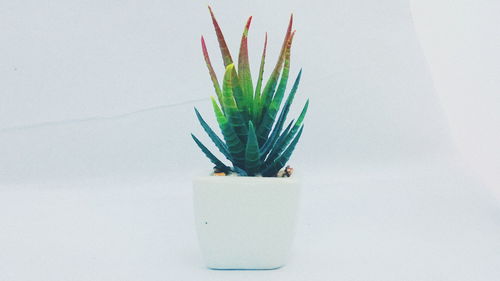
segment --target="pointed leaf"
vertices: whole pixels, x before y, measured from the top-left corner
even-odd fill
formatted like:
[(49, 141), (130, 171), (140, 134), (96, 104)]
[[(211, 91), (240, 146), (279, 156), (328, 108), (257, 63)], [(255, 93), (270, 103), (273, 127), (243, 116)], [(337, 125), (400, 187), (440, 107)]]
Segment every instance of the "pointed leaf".
[(259, 147), (253, 124), (250, 120), (249, 122), (249, 127), (248, 140), (246, 145), (245, 160), (245, 170), (247, 171), (248, 175), (253, 176), (258, 173), (261, 165), (261, 163), (259, 151)]
[(215, 164), (215, 167), (226, 172), (230, 170), (231, 169), (222, 162), (205, 147), (192, 133), (191, 135), (193, 139), (202, 151), (213, 164)]
[(248, 129), (245, 122), (241, 112), (237, 106), (235, 99), (233, 95), (233, 74), (234, 66), (235, 65), (231, 64), (226, 67), (226, 71), (224, 76), (223, 89), (223, 100), (224, 108), (226, 109), (225, 113), (228, 118), (229, 124), (233, 127), (239, 138), (243, 143), (246, 143)]
[(286, 136), (280, 140), (278, 140), (266, 160), (267, 164), (269, 161), (273, 161), (274, 158), (278, 157), (292, 140), (302, 124), (308, 108), (309, 100), (307, 100), (306, 103), (303, 108), (302, 111), (294, 125), (290, 131)]
[(210, 127), (205, 121), (202, 117), (198, 110), (194, 107), (196, 115), (201, 125), (211, 139), (219, 150), (227, 159), (231, 161), (232, 159), (231, 155), (230, 154), (226, 145), (219, 137)]
[(219, 44), (224, 63), (226, 67), (233, 62), (227, 45), (220, 27), (218, 23), (210, 6), (208, 6), (212, 20)]
[(288, 79), (290, 64), (290, 57), (291, 47), (293, 39), (295, 32), (293, 32), (290, 37), (288, 41), (286, 50), (285, 55), (285, 60), (281, 77), (279, 85), (274, 96), (270, 105), (265, 112), (261, 123), (257, 131), (258, 140), (261, 145), (266, 141), (273, 125), (278, 111), (281, 105)]
[[(268, 80), (260, 98), (259, 107), (259, 112), (258, 116), (261, 116), (263, 112), (267, 109), (267, 107), (271, 101), (274, 92), (277, 84), (279, 74), (280, 74), (281, 70), (285, 57), (285, 53), (291, 34), (292, 27), (293, 21), (293, 15), (291, 15), (288, 27), (280, 53), (278, 60), (275, 67)], [(260, 125), (260, 118), (259, 123)]]
[(257, 84), (255, 90), (253, 105), (252, 112), (253, 110), (253, 119), (256, 120), (258, 119), (259, 104), (260, 100), (262, 83), (264, 70), (267, 45), (267, 33), (266, 31), (265, 37), (264, 46), (261, 58), (261, 61), (259, 69), (259, 75), (257, 80)]
[(212, 66), (203, 36), (201, 36), (201, 39), (202, 49), (204, 57), (213, 85), (218, 98), (220, 104), (222, 105), (222, 92), (215, 72)]
[(302, 126), (293, 140), (283, 153), (277, 158), (266, 168), (262, 171), (262, 175), (267, 177), (274, 176), (278, 173), (281, 168), (285, 166), (291, 156), (291, 155), (294, 150), (297, 143), (301, 136), (303, 129), (304, 126)]
[(286, 102), (281, 111), (277, 121), (269, 137), (263, 147), (266, 149), (261, 151), (261, 154), (266, 154), (269, 152), (268, 149), (271, 149), (276, 143), (278, 136), (281, 132), (283, 126), (292, 103), (299, 84), (301, 78), (302, 70), (300, 70), (296, 78), (290, 93), (287, 98)]
[(244, 167), (245, 146), (240, 140), (233, 127), (229, 123), (228, 119), (224, 115), (218, 106), (215, 100), (212, 97), (212, 102), (217, 121), (222, 132), (224, 139), (229, 151), (232, 158), (231, 162), (232, 162), (234, 166)]
[(294, 120), (291, 120), (281, 135), (279, 131), (278, 130), (274, 130), (269, 138), (261, 149), (260, 153), (261, 155), (261, 159), (265, 159), (267, 155), (275, 145), (287, 135), (293, 124)]
[(245, 96), (245, 95), (241, 86), (239, 77), (238, 76), (235, 69), (233, 68), (231, 75), (232, 89), (233, 95), (239, 112), (242, 117), (246, 125), (246, 123), (249, 119), (250, 117), (249, 102)]
[[(210, 97), (212, 102), (213, 108), (216, 116), (217, 118), (219, 111), (221, 115), (224, 116), (224, 114), (219, 106), (216, 101), (214, 97), (210, 96), (212, 97)], [(220, 125), (219, 120), (218, 118), (216, 119), (220, 127), (221, 123)]]
[(245, 107), (245, 110), (249, 112), (246, 113), (249, 115), (251, 114), (251, 109), (250, 105), (253, 100), (253, 87), (250, 69), (248, 54), (248, 49), (247, 42), (248, 32), (252, 18), (251, 16), (247, 21), (242, 37), (240, 47), (238, 62), (238, 75), (240, 84), (243, 91)]

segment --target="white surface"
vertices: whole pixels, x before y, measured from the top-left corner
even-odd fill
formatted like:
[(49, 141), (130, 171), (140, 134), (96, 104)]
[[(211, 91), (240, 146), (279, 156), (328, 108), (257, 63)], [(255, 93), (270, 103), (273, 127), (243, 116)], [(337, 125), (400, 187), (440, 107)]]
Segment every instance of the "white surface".
[(213, 271), (205, 268), (198, 248), (193, 217), (191, 185), (186, 182), (172, 182), (170, 178), (153, 178), (83, 180), (73, 183), (62, 183), (2, 186), (0, 200), (0, 211), (2, 223), (0, 261), (0, 280), (7, 280), (215, 280), (281, 280), (294, 281), (331, 279), (336, 280), (496, 280), (500, 273), (499, 263), (500, 239), (500, 218), (497, 206), (486, 194), (478, 192), (475, 184), (459, 173), (445, 173), (434, 167), (433, 172), (405, 173), (397, 168), (387, 176), (368, 176), (364, 173), (357, 177), (341, 172), (332, 175), (325, 171), (323, 180), (305, 182), (297, 233), (290, 261), (286, 266), (275, 271)]
[(295, 231), (300, 191), (300, 182), (294, 178), (217, 177), (211, 176), (199, 177), (194, 180), (193, 194), (195, 221), (198, 237), (203, 257), (207, 267), (217, 269), (275, 269), (286, 265)]
[(190, 174), (193, 170), (206, 170), (209, 164), (188, 137), (191, 130), (207, 141), (191, 110), (194, 104), (213, 125), (208, 97), (211, 86), (198, 43), (200, 32), (206, 36), (213, 62), (220, 62), (206, 6), (193, 2), (140, 1), (101, 2), (33, 1), (0, 2), (0, 98), (0, 280), (326, 280), (500, 280), (500, 217), (498, 204), (487, 190), (457, 165), (446, 122), (414, 30), (408, 1), (282, 1), (251, 1), (218, 1), (214, 7), (232, 50), (236, 49), (246, 16), (254, 16), (249, 38), (254, 72), (266, 30), (270, 34), (268, 67), (272, 67), (291, 10), (295, 12), (297, 32), (292, 57), (292, 76), (301, 66), (305, 70), (294, 107), (295, 113), (307, 96), (312, 100), (303, 137), (290, 163), (306, 177), (295, 250), (288, 266), (276, 271), (209, 271), (204, 268), (196, 243), (192, 209)]

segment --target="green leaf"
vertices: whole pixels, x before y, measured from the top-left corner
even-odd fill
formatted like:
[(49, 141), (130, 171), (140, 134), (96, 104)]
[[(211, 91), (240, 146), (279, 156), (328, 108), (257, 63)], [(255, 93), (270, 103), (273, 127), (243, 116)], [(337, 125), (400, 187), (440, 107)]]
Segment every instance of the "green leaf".
[(268, 156), (266, 160), (266, 163), (268, 163), (281, 154), (287, 146), (292, 140), (302, 124), (308, 108), (309, 100), (307, 100), (306, 103), (303, 108), (302, 111), (294, 125), (290, 131), (286, 136), (280, 140), (279, 139)]
[(222, 162), (203, 145), (192, 133), (191, 135), (193, 139), (202, 151), (213, 164), (215, 164), (215, 167), (225, 172), (229, 171), (231, 169)]
[(248, 32), (252, 18), (251, 16), (248, 20), (243, 33), (241, 41), (238, 62), (238, 74), (239, 80), (243, 93), (244, 107), (240, 107), (247, 112), (244, 112), (250, 117), (252, 108), (250, 106), (253, 100), (253, 87), (248, 55), (248, 49), (247, 42)]
[(252, 121), (249, 121), (249, 129), (248, 140), (246, 145), (245, 160), (245, 170), (247, 171), (248, 175), (253, 176), (258, 173), (261, 165), (261, 161), (260, 157), (259, 148), (255, 131)]
[(237, 106), (235, 99), (233, 95), (233, 74), (234, 66), (235, 65), (231, 64), (226, 67), (226, 71), (224, 76), (223, 89), (223, 104), (225, 109), (226, 109), (225, 113), (228, 118), (229, 123), (234, 129), (240, 140), (245, 143), (247, 138), (248, 129), (241, 112)]
[(259, 100), (258, 117), (259, 117), (257, 125), (259, 125), (262, 117), (262, 113), (266, 111), (272, 99), (278, 80), (278, 78), (282, 68), (284, 62), (286, 50), (291, 35), (291, 31), (293, 22), (293, 15), (291, 15), (289, 23), (285, 37), (279, 57), (275, 67), (268, 80), (265, 87)]
[(271, 163), (262, 171), (262, 175), (266, 177), (276, 176), (276, 175), (282, 167), (283, 168), (290, 158), (293, 151), (294, 150), (297, 143), (301, 136), (303, 129), (304, 126), (302, 126), (293, 140), (283, 153)]
[(212, 98), (212, 102), (217, 121), (222, 132), (225, 141), (229, 151), (232, 158), (232, 162), (234, 166), (244, 167), (245, 155), (245, 147), (239, 138), (234, 129), (229, 123), (228, 119), (224, 115), (221, 110), (218, 106), (214, 98)]
[(248, 176), (247, 172), (240, 168), (236, 166), (233, 166), (232, 171), (236, 173), (241, 176)]
[(219, 118), (218, 119), (219, 114), (223, 117), (225, 116), (221, 109), (217, 103), (214, 97), (212, 95), (210, 98), (213, 106), (214, 112), (216, 116), (216, 119), (220, 127), (221, 124)]
[(195, 107), (194, 109), (197, 117), (201, 125), (211, 139), (219, 150), (227, 159), (231, 161), (233, 159), (232, 158), (228, 149), (226, 145), (219, 137), (210, 127), (205, 121), (202, 117), (198, 110)]
[(219, 44), (224, 63), (224, 64), (227, 68), (228, 65), (233, 63), (232, 58), (230, 54), (229, 49), (225, 40), (223, 34), (219, 25), (210, 6), (208, 6), (212, 20)]
[(259, 104), (260, 100), (262, 83), (264, 70), (267, 45), (267, 33), (266, 31), (265, 37), (264, 46), (261, 58), (261, 61), (259, 69), (259, 75), (257, 80), (257, 84), (255, 90), (253, 105), (252, 112), (253, 110), (253, 120), (257, 120), (259, 118), (258, 113), (259, 115)]
[(222, 91), (219, 84), (216, 74), (212, 66), (203, 36), (201, 38), (202, 49), (204, 57), (213, 85), (218, 98), (220, 104), (222, 105)]
[[(299, 73), (296, 78), (290, 93), (288, 96), (286, 101), (280, 113), (280, 114), (271, 134), (270, 139), (274, 135), (280, 134), (285, 121), (292, 103), (299, 84), (301, 78), (302, 70), (300, 70)], [(267, 140), (266, 143), (268, 142)]]
[(233, 94), (236, 105), (239, 112), (245, 123), (249, 120), (250, 115), (249, 102), (245, 96), (245, 95), (240, 83), (240, 80), (236, 71), (233, 66), (231, 75), (232, 89)]
[(271, 135), (264, 145), (261, 150), (261, 159), (264, 159), (274, 146), (283, 139), (287, 135), (293, 124), (294, 120), (291, 120), (281, 135), (279, 131), (274, 129)]
[(270, 105), (264, 113), (263, 119), (257, 130), (257, 134), (260, 145), (264, 144), (268, 137), (276, 117), (276, 115), (280, 107), (283, 98), (287, 83), (289, 74), (291, 45), (292, 45), (293, 39), (295, 32), (293, 32), (290, 37), (288, 41), (286, 50), (285, 55), (285, 62), (283, 68), (279, 85), (274, 96)]
[(281, 111), (277, 121), (269, 137), (266, 141), (261, 150), (261, 155), (265, 156), (274, 145), (275, 145), (279, 135), (280, 134), (290, 108), (299, 85), (301, 77), (302, 71), (301, 69), (295, 80), (294, 84), (290, 93), (287, 98), (287, 99)]

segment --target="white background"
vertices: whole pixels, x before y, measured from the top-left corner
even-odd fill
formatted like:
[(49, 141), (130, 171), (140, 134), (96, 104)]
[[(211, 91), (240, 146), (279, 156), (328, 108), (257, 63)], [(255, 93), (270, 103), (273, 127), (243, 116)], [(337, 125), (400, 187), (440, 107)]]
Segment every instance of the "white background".
[(419, 38), (427, 59), (436, 89), (450, 125), (454, 143), (467, 163), (469, 168), (489, 187), (500, 197), (500, 125), (500, 83), (498, 78), (500, 74), (500, 57), (497, 52), (500, 45), (500, 34), (496, 27), (500, 23), (497, 16), (500, 9), (500, 1), (488, 1), (444, 0), (436, 1), (420, 0), (411, 2), (415, 25)]
[(205, 4), (155, 1), (122, 1), (50, 2), (30, 1), (0, 2), (0, 197), (0, 280), (138, 280), (251, 279), (322, 280), (329, 276), (343, 280), (494, 280), (500, 277), (500, 217), (494, 193), (499, 194), (498, 70), (498, 3), (494, 1), (413, 1), (411, 7), (407, 1), (338, 1), (255, 1), (241, 2), (219, 1), (213, 5), (232, 50), (236, 50), (246, 17), (254, 15), (249, 41), (254, 72), (266, 30), (270, 36), (267, 68), (274, 63), (290, 11), (295, 13), (297, 33), (292, 56), (292, 76), (303, 66), (304, 75), (295, 104), (295, 114), (308, 96), (311, 100), (304, 135), (291, 162), (304, 178), (303, 202), (294, 255), (286, 268), (270, 272), (225, 272), (204, 270), (198, 251), (192, 223), (190, 179), (193, 174), (211, 167), (188, 137), (191, 131), (206, 140), (194, 117), (191, 106), (197, 106), (213, 125), (208, 98), (213, 93), (200, 51), (199, 35), (205, 35), (213, 62), (223, 71)]

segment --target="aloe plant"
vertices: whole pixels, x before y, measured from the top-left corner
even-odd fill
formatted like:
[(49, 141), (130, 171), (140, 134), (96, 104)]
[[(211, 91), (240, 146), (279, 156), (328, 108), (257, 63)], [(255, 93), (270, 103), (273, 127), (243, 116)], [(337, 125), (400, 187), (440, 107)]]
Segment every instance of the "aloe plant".
[(211, 98), (215, 116), (223, 137), (223, 140), (209, 126), (195, 107), (195, 113), (201, 125), (220, 152), (232, 163), (232, 167), (228, 166), (221, 161), (195, 136), (191, 134), (197, 145), (215, 166), (219, 170), (227, 173), (232, 172), (245, 176), (260, 176), (270, 177), (275, 176), (285, 166), (302, 134), (304, 126), (303, 121), (308, 108), (309, 100), (307, 100), (298, 118), (290, 121), (285, 125), (289, 111), (300, 82), (302, 70), (300, 70), (282, 107), (290, 70), (290, 53), (295, 31), (292, 32), (293, 14), (290, 18), (286, 33), (277, 62), (266, 83), (262, 84), (267, 45), (267, 32), (266, 34), (257, 79), (254, 87), (249, 64), (247, 39), (252, 17), (248, 19), (244, 28), (239, 51), (237, 68), (234, 63), (220, 27), (211, 8), (209, 7), (211, 17), (217, 37), (225, 69), (221, 87), (211, 62), (203, 36), (201, 38), (201, 44), (204, 57), (216, 95)]

